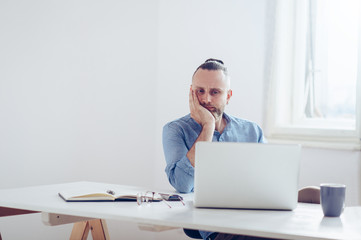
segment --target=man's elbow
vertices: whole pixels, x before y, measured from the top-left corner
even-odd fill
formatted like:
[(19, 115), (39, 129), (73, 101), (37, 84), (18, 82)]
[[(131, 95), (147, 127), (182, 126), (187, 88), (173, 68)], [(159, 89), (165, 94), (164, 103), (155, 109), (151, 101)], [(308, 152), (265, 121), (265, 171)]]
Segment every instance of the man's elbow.
[(183, 186), (177, 189), (176, 190), (180, 193), (188, 193), (193, 192), (194, 187), (192, 186), (185, 186), (187, 187)]
[(175, 181), (170, 181), (171, 185), (175, 188), (177, 192), (182, 193), (188, 193), (193, 192), (194, 187), (193, 183), (188, 183), (188, 184), (183, 182)]

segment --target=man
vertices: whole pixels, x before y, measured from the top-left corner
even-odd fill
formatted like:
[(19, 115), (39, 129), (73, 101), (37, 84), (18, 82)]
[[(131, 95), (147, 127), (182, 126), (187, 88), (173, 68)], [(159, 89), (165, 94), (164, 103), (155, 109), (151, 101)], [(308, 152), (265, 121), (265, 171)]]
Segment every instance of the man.
[[(265, 142), (262, 130), (258, 125), (252, 122), (227, 115), (224, 111), (232, 96), (232, 91), (230, 88), (230, 81), (227, 69), (221, 60), (213, 59), (208, 59), (196, 69), (192, 78), (192, 82), (189, 93), (189, 100), (190, 114), (169, 123), (164, 126), (163, 131), (163, 146), (167, 164), (166, 171), (169, 181), (176, 190), (182, 193), (192, 192), (194, 188), (195, 145), (199, 141), (252, 142), (257, 142), (261, 143)], [(213, 233), (200, 231), (200, 235), (205, 239), (260, 239), (228, 234)]]

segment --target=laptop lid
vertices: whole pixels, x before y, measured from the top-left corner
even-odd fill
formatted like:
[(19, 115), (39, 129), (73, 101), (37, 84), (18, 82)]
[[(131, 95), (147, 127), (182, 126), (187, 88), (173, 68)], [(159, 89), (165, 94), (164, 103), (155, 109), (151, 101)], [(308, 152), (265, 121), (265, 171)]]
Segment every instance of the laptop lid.
[(197, 207), (220, 208), (274, 209), (287, 210), (292, 210), (297, 206), (298, 194), (299, 165), (301, 154), (301, 145), (295, 145), (264, 144), (256, 143), (211, 142), (197, 142), (196, 147), (195, 160), (194, 205)]

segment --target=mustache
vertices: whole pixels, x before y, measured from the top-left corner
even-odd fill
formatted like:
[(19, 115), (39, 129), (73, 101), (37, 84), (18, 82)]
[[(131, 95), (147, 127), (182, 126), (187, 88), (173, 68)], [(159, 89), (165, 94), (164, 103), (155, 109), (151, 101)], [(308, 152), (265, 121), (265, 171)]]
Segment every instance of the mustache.
[(202, 104), (200, 105), (207, 108), (208, 107), (215, 108), (213, 105), (209, 104)]

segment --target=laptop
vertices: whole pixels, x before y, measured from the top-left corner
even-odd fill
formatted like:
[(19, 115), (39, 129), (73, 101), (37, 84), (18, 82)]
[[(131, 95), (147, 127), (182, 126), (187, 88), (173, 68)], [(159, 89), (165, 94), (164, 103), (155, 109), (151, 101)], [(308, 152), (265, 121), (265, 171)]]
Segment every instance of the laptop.
[(255, 143), (213, 142), (196, 142), (195, 163), (194, 196), (194, 207), (215, 208), (270, 209), (277, 210), (292, 210), (297, 206), (298, 194), (299, 164), (301, 156), (301, 145), (295, 145), (269, 144)]

